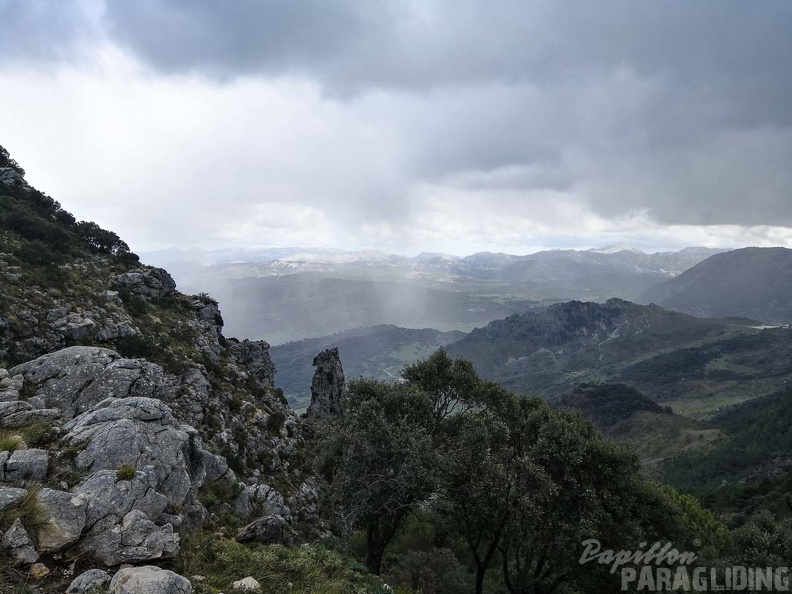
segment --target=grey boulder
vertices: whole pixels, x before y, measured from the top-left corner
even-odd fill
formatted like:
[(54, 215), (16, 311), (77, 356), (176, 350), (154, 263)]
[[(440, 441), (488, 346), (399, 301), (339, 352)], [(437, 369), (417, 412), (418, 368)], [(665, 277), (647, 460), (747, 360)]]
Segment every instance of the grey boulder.
[(0, 486), (0, 512), (13, 507), (22, 500), (27, 493), (25, 489), (4, 486)]
[(28, 449), (26, 450), (17, 450), (12, 453), (5, 462), (4, 468), (0, 473), (4, 475), (4, 480), (13, 482), (32, 481), (40, 482), (46, 479), (47, 475), (49, 460), (48, 454), (45, 450), (35, 449)]
[(110, 575), (105, 571), (97, 569), (92, 569), (83, 573), (72, 581), (65, 594), (88, 594), (95, 590), (105, 587), (111, 580)]
[(4, 548), (9, 549), (12, 555), (18, 562), (28, 564), (34, 563), (40, 558), (32, 540), (22, 524), (21, 520), (17, 519), (3, 536), (2, 541), (0, 543)]
[(236, 536), (237, 542), (246, 543), (254, 542), (264, 544), (281, 544), (285, 542), (285, 531), (287, 524), (286, 520), (282, 517), (278, 515), (273, 515), (260, 518), (249, 524), (241, 529)]
[(192, 586), (187, 579), (171, 571), (152, 566), (124, 568), (116, 573), (111, 582), (109, 588), (109, 594), (192, 594)]
[(49, 521), (49, 525), (38, 538), (38, 552), (45, 553), (62, 551), (78, 541), (86, 524), (86, 517), (87, 505), (84, 499), (74, 494), (45, 488), (38, 493), (38, 501)]
[(156, 489), (167, 497), (170, 504), (182, 505), (192, 489), (200, 487), (206, 475), (203, 465), (204, 451), (196, 430), (188, 426), (178, 424), (169, 407), (159, 400), (140, 397), (131, 397), (120, 399), (108, 399), (102, 402), (91, 411), (83, 414), (63, 426), (69, 432), (64, 439), (71, 444), (87, 443), (85, 449), (78, 454), (75, 461), (78, 468), (86, 470), (116, 470), (126, 464), (140, 470), (150, 465), (154, 472)]

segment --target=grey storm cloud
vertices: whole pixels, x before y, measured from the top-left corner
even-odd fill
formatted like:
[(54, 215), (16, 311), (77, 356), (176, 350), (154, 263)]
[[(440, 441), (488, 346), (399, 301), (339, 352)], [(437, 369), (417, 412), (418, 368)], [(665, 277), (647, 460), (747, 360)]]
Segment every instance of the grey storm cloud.
[(34, 62), (70, 60), (80, 53), (81, 44), (97, 34), (81, 3), (58, 0), (0, 0), (0, 63), (12, 61)]
[[(787, 0), (606, 1), (576, 0), (376, 0), (88, 0), (84, 3), (35, 0), (0, 0), (0, 22), (4, 22), (0, 60), (27, 58), (72, 61), (90, 37), (112, 41), (162, 76), (196, 74), (220, 85), (256, 77), (303, 79), (319, 84), (325, 100), (361, 110), (362, 118), (392, 122), (404, 148), (388, 184), (338, 190), (361, 221), (420, 212), (420, 204), (405, 209), (398, 197), (416, 183), (480, 192), (492, 191), (494, 207), (518, 208), (519, 193), (546, 190), (569, 192), (602, 216), (615, 218), (644, 213), (661, 224), (720, 225), (792, 225), (792, 3)], [(525, 208), (542, 208), (528, 197)], [(85, 5), (102, 9), (86, 13)]]
[[(222, 79), (255, 75), (302, 75), (319, 81), (326, 93), (341, 99), (377, 91), (397, 94), (390, 113), (413, 131), (413, 172), (429, 181), (483, 171), (503, 183), (499, 169), (545, 170), (553, 174), (512, 176), (512, 183), (527, 189), (578, 187), (593, 209), (609, 217), (642, 210), (661, 223), (792, 224), (791, 180), (787, 163), (792, 147), (792, 3), (785, 0), (699, 0), (695, 2), (571, 1), (538, 0), (383, 2), (341, 0), (296, 2), (240, 0), (232, 3), (178, 0), (108, 1), (106, 17), (112, 35), (139, 57), (164, 73), (195, 72)], [(473, 175), (479, 185), (487, 178)]]

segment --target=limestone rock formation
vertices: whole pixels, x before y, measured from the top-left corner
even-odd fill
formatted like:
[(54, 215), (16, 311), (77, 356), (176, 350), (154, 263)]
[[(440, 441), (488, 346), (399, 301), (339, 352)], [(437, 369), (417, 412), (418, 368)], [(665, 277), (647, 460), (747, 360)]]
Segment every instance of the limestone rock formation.
[(111, 580), (110, 575), (105, 571), (97, 569), (92, 569), (83, 573), (73, 580), (67, 590), (65, 594), (88, 594), (92, 591), (98, 590), (108, 585)]
[(21, 375), (43, 400), (47, 408), (58, 408), (66, 418), (71, 418), (88, 410), (106, 398), (140, 397), (162, 399), (167, 398), (168, 391), (163, 370), (159, 366), (140, 359), (125, 359), (113, 350), (96, 347), (73, 346), (43, 356), (12, 368), (9, 373)]
[(157, 487), (174, 503), (182, 503), (191, 486), (191, 473), (194, 459), (200, 460), (200, 442), (195, 430), (187, 426), (180, 426), (173, 417), (170, 410), (162, 401), (141, 397), (132, 397), (119, 399), (105, 399), (91, 411), (83, 414), (64, 426), (69, 432), (65, 438), (68, 444), (88, 444), (77, 456), (76, 464), (79, 469), (102, 470), (113, 470), (126, 466), (142, 469), (149, 465), (153, 467)]
[(253, 341), (247, 340), (239, 341), (235, 339), (228, 339), (228, 348), (235, 360), (249, 371), (262, 385), (274, 387), (275, 370), (275, 365), (271, 360), (269, 354), (270, 345), (264, 341)]
[(161, 268), (151, 268), (145, 269), (141, 268), (115, 276), (115, 283), (118, 288), (129, 292), (130, 294), (143, 299), (159, 299), (170, 295), (174, 293), (176, 289), (176, 283), (167, 271)]
[(342, 399), (345, 388), (345, 380), (338, 349), (334, 348), (323, 351), (314, 358), (313, 365), (316, 369), (313, 376), (311, 388), (311, 402), (307, 410), (307, 417), (312, 418), (324, 418), (328, 416), (335, 416), (343, 414)]
[[(6, 228), (0, 262), (0, 422), (6, 444), (0, 454), (1, 554), (27, 567), (41, 559), (48, 565), (35, 568), (59, 579), (68, 574), (72, 560), (92, 560), (109, 567), (170, 559), (179, 553), (182, 535), (191, 534), (208, 519), (222, 526), (238, 502), (254, 541), (282, 542), (292, 517), (304, 517), (296, 485), (307, 478), (290, 457), (302, 439), (298, 419), (274, 384), (275, 370), (266, 341), (225, 339), (218, 302), (205, 294), (189, 296), (178, 293), (173, 279), (165, 270), (143, 266), (116, 235), (91, 223), (79, 224), (55, 202), (26, 185), (23, 174), (0, 146), (0, 194), (15, 201), (10, 206), (41, 212), (41, 225), (57, 227), (69, 248), (61, 253), (53, 249), (48, 262), (36, 260), (31, 239)], [(69, 585), (68, 594), (88, 592), (95, 587), (118, 594), (187, 594), (192, 588), (184, 577), (153, 567), (123, 568), (113, 577), (98, 568), (80, 575)]]
[(30, 564), (34, 563), (39, 559), (39, 555), (31, 538), (23, 526), (21, 520), (17, 519), (3, 536), (0, 542), (0, 546), (9, 550), (16, 561), (20, 563)]
[(110, 594), (192, 594), (192, 586), (187, 579), (171, 571), (154, 566), (144, 566), (142, 567), (133, 567), (122, 569), (113, 576), (108, 590)]
[(237, 533), (236, 538), (238, 542), (245, 543), (254, 542), (264, 544), (282, 544), (285, 540), (285, 531), (287, 524), (286, 520), (281, 516), (274, 514), (256, 520), (243, 528)]

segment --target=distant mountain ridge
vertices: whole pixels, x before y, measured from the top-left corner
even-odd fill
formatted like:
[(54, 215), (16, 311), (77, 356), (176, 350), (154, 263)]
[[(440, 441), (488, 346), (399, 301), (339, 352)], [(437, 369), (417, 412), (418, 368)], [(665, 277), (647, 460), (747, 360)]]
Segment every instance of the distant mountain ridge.
[(552, 400), (564, 395), (581, 383), (617, 382), (627, 384), (659, 403), (668, 405), (693, 418), (705, 418), (720, 408), (771, 393), (792, 380), (792, 330), (785, 328), (757, 329), (755, 321), (743, 319), (704, 319), (666, 310), (656, 305), (644, 306), (612, 298), (604, 304), (572, 302), (551, 305), (546, 310), (511, 316), (475, 330), (447, 348), (449, 354), (471, 360), (481, 375), (521, 393), (542, 395)]
[[(223, 275), (224, 270), (230, 277), (255, 277), (314, 272), (351, 273), (348, 269), (385, 267), (398, 270), (413, 278), (424, 277), (443, 281), (459, 277), (480, 280), (519, 281), (532, 283), (575, 278), (579, 276), (612, 275), (616, 272), (647, 275), (659, 279), (667, 278), (678, 274), (710, 256), (725, 251), (711, 248), (691, 247), (676, 251), (645, 253), (630, 246), (611, 246), (586, 250), (564, 249), (546, 250), (527, 255), (515, 255), (503, 253), (479, 252), (464, 257), (447, 254), (423, 252), (414, 257), (391, 254), (378, 250), (353, 251), (321, 248), (304, 248), (300, 247), (210, 251), (170, 250), (145, 254), (149, 259), (175, 270), (192, 270), (196, 268), (213, 268), (211, 275)], [(581, 272), (580, 267), (588, 265), (594, 267), (590, 272)]]
[[(168, 262), (167, 254), (153, 261), (167, 266), (184, 290), (209, 292), (220, 300), (229, 332), (252, 339), (265, 339), (273, 344), (332, 334), (360, 327), (391, 324), (405, 327), (468, 331), (489, 321), (552, 303), (571, 300), (604, 301), (612, 297), (635, 300), (640, 291), (680, 273), (718, 251), (705, 248), (688, 248), (680, 251), (649, 254), (619, 246), (592, 250), (551, 250), (523, 256), (483, 252), (464, 257), (442, 254), (423, 253), (413, 258), (374, 250), (356, 251), (304, 248), (279, 248), (246, 251), (230, 250), (206, 254), (176, 254), (178, 262)], [(200, 264), (203, 257), (210, 265)]]
[(649, 288), (641, 293), (640, 300), (645, 303), (653, 302), (665, 308), (701, 317), (746, 317), (774, 324), (792, 324), (792, 250), (780, 247), (770, 248), (745, 248), (715, 255), (701, 262), (674, 278)]

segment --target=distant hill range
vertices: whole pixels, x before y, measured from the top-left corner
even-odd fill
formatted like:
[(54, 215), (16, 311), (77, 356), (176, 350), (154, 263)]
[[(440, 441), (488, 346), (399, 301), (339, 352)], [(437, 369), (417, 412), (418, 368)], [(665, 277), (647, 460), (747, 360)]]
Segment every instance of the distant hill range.
[(360, 327), (389, 324), (412, 328), (428, 327), (468, 331), (489, 321), (552, 303), (574, 299), (600, 302), (613, 296), (633, 300), (646, 288), (677, 275), (719, 251), (706, 248), (687, 248), (681, 251), (647, 254), (633, 248), (618, 246), (591, 250), (551, 250), (523, 256), (482, 252), (465, 257), (428, 253), (407, 257), (370, 250), (357, 252), (336, 250), (299, 248), (211, 252), (166, 252), (147, 254), (148, 259), (167, 267), (185, 290), (208, 292), (220, 301), (228, 332), (241, 337), (264, 339), (273, 344), (336, 333)]
[[(555, 402), (583, 384), (621, 383), (639, 391), (651, 400), (695, 420), (707, 419), (724, 407), (771, 394), (792, 381), (792, 330), (787, 328), (760, 329), (758, 321), (746, 319), (704, 319), (666, 310), (656, 305), (644, 306), (613, 298), (604, 304), (576, 301), (552, 304), (545, 308), (496, 320), (467, 334), (430, 329), (413, 330), (386, 324), (272, 347), (272, 357), (278, 369), (278, 384), (297, 407), (309, 393), (312, 357), (325, 348), (338, 346), (348, 378), (361, 376), (396, 381), (402, 366), (425, 357), (442, 345), (452, 356), (470, 359), (480, 374), (520, 393), (540, 395)], [(657, 411), (640, 411), (640, 418), (656, 415)], [(676, 424), (663, 416), (658, 422)]]
[(544, 311), (511, 316), (475, 330), (447, 348), (450, 354), (472, 360), (480, 374), (519, 392), (539, 394), (551, 400), (568, 393), (581, 383), (623, 382), (639, 390), (653, 400), (695, 418), (705, 418), (722, 407), (772, 393), (792, 379), (792, 330), (785, 328), (760, 330), (756, 321), (744, 319), (703, 319), (665, 310), (657, 305), (643, 306), (612, 298), (604, 304), (573, 302), (552, 305)]
[(679, 275), (641, 292), (640, 301), (646, 303), (653, 302), (665, 308), (701, 317), (748, 317), (770, 324), (792, 324), (792, 249), (780, 248), (746, 248), (714, 255)]

